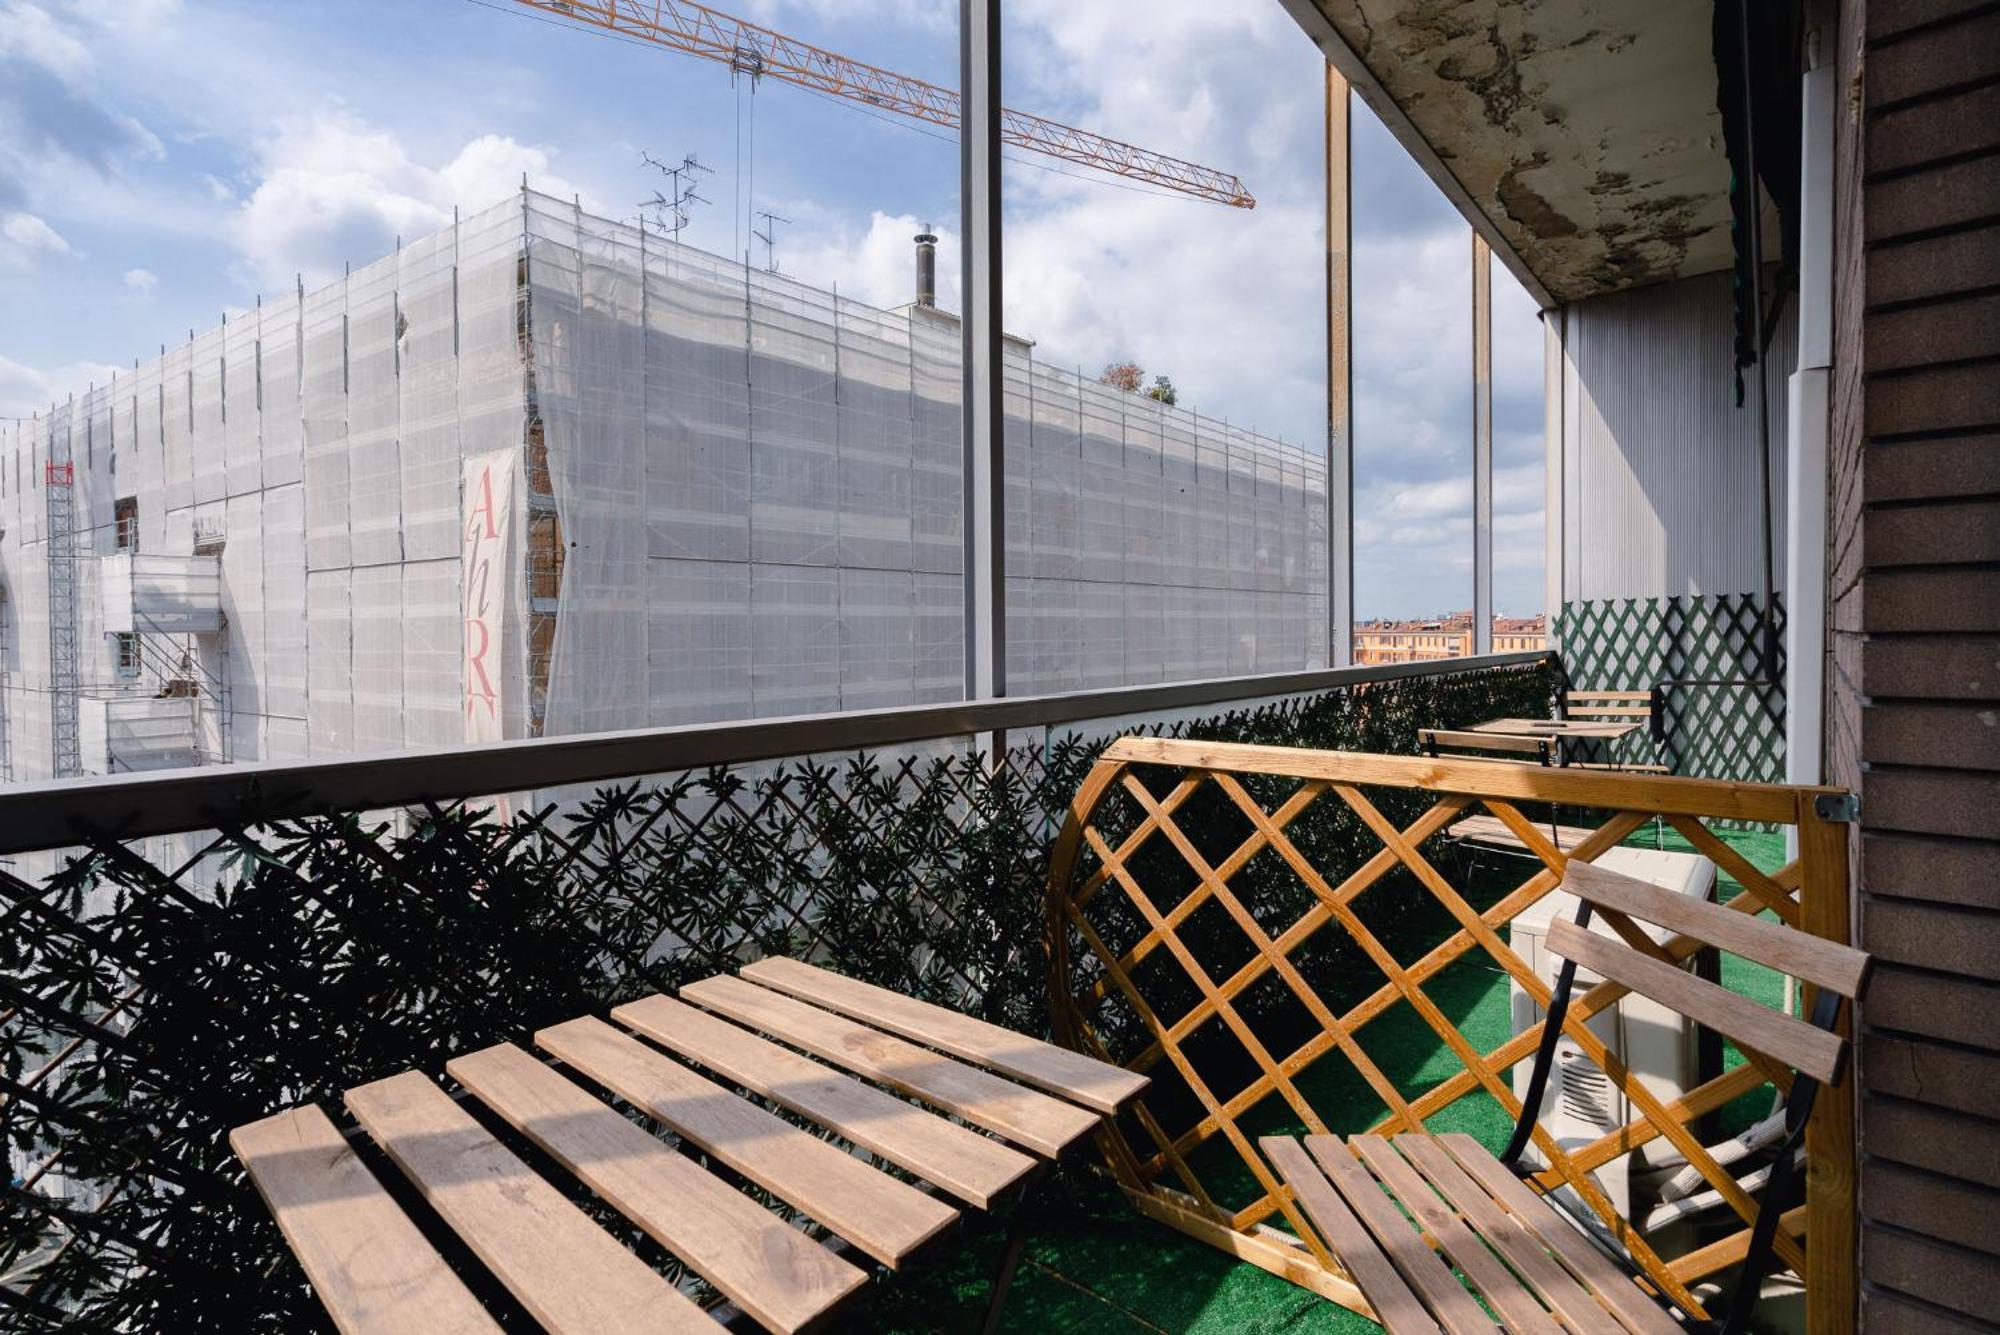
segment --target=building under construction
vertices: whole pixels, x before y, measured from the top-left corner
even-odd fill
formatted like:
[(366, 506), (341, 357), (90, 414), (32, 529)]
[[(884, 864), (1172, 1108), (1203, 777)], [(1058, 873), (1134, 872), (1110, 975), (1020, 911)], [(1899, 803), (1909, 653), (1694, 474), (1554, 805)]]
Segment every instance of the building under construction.
[[(922, 301), (888, 312), (710, 255), (527, 191), (316, 290), (269, 302), (0, 437), (0, 772), (15, 780), (194, 764), (363, 753), (517, 737), (952, 700), (963, 694), (959, 321)], [(1007, 415), (1008, 687), (1011, 694), (1309, 667), (1326, 662), (1324, 458), (1045, 363), (1020, 340), (1009, 345)]]

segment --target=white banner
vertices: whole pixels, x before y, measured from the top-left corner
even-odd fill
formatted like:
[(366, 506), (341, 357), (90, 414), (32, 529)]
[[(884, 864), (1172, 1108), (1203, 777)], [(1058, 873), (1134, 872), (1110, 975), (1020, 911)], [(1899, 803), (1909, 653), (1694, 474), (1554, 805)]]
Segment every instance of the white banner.
[(463, 615), (462, 701), (466, 742), (473, 744), (498, 741), (505, 737), (506, 696), (512, 674), (506, 670), (507, 652), (518, 641), (511, 614), (515, 603), (510, 555), (514, 541), (514, 497), (520, 452), (511, 448), (469, 458), (464, 461), (461, 500), (461, 592)]

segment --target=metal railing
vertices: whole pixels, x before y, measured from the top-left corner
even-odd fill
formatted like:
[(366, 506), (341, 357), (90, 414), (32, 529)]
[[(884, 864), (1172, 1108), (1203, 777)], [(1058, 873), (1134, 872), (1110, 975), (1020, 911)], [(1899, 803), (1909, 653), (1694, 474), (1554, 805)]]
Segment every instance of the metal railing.
[(0, 1199), (0, 1308), (29, 1330), (75, 1322), (123, 1328), (295, 1327), (317, 1321), (316, 1303), (226, 1146), (227, 1128), (309, 1100), (338, 1111), (343, 1090), (409, 1068), (438, 1071), (447, 1057), (775, 953), (815, 956), (849, 973), (1029, 1030), (1047, 1030), (1041, 917), (1048, 853), (1065, 805), (1106, 739), (1128, 731), (1350, 750), (1413, 751), (1416, 729), (1547, 709), (1560, 671), (1549, 654), (1512, 654), (1442, 663), (1322, 671), (824, 716), (706, 725), (297, 764), (248, 765), (13, 786), (0, 794), (0, 1123), (15, 1169)]
[(477, 746), (17, 784), (0, 790), (0, 855), (104, 838), (129, 839), (238, 824), (421, 804), (805, 756), (863, 751), (955, 738), (984, 737), (1127, 718), (1143, 719), (1409, 679), (1555, 664), (1553, 653), (1523, 652), (1428, 662), (1328, 669), (863, 711), (735, 721), (495, 743)]

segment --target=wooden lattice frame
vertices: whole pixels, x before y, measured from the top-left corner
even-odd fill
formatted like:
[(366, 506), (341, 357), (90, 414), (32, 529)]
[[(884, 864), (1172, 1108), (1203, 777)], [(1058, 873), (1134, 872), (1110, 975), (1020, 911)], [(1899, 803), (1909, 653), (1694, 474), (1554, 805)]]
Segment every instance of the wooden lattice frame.
[[(1460, 1098), (1484, 1089), (1512, 1116), (1521, 1108), (1506, 1072), (1537, 1050), (1540, 1022), (1481, 1054), (1424, 992), (1423, 984), (1476, 946), (1546, 1010), (1550, 992), (1496, 930), (1558, 886), (1567, 858), (1591, 860), (1655, 819), (1668, 824), (1745, 888), (1731, 908), (1772, 911), (1789, 926), (1848, 942), (1846, 826), (1820, 816), (1822, 789), (1526, 766), (1504, 761), (1418, 758), (1130, 737), (1111, 744), (1077, 790), (1054, 853), (1048, 895), (1049, 993), (1058, 1040), (1110, 1060), (1092, 1020), (1106, 1003), (1127, 1005), (1153, 1041), (1126, 1064), (1137, 1071), (1170, 1062), (1205, 1113), (1193, 1126), (1170, 1131), (1140, 1099), (1131, 1118), (1151, 1149), (1133, 1145), (1122, 1126), (1107, 1126), (1098, 1139), (1111, 1173), (1142, 1212), (1366, 1314), (1369, 1306), (1237, 1120), (1269, 1095), (1280, 1095), (1310, 1132), (1327, 1130), (1295, 1081), (1325, 1053), (1341, 1051), (1389, 1110), (1370, 1132), (1409, 1131)], [(1690, 1123), (1765, 1082), (1788, 1088), (1790, 1071), (1747, 1049), (1745, 1063), (1665, 1105), (1608, 1053), (1585, 1021), (1626, 995), (1624, 987), (1603, 982), (1571, 1002), (1563, 1032), (1620, 1087), (1639, 1117), (1588, 1146), (1566, 1153), (1537, 1127), (1543, 1190), (1567, 1184), (1623, 1242), (1650, 1282), (1698, 1319), (1707, 1316), (1689, 1286), (1743, 1258), (1756, 1204), (1703, 1149)], [(1807, 1203), (1783, 1216), (1777, 1259), (1803, 1279), (1812, 1331), (1848, 1331), (1854, 1325), (1853, 1106), (1850, 1086), (1822, 1089), (1808, 1128)], [(1659, 1136), (1667, 1139), (1742, 1218), (1742, 1229), (1679, 1257), (1660, 1257), (1587, 1175)], [(1420, 852), (1423, 843), (1480, 806), (1501, 820), (1543, 865), (1482, 914)], [(1397, 867), (1408, 869), (1459, 927), (1413, 965), (1400, 965), (1353, 910), (1354, 901)], [(1359, 1030), (1404, 1001), (1458, 1057), (1462, 1070), (1411, 1099), (1400, 1093), (1359, 1043)], [(1385, 975), (1383, 986), (1344, 1014), (1335, 1014), (1290, 960), (1300, 944), (1337, 922)], [(1330, 792), (1363, 822), (1381, 848), (1334, 886), (1289, 839), (1286, 828)], [(1274, 937), (1231, 891), (1231, 877), (1268, 849), (1311, 891), (1311, 906)], [(1277, 975), (1320, 1028), (1291, 1053), (1273, 1054), (1232, 1003), (1267, 973)], [(1212, 977), (1176, 932), (1199, 908), (1218, 905), (1249, 938), (1255, 953), (1226, 980)], [(1190, 799), (1211, 784), (1249, 821), (1252, 833), (1212, 866), (1174, 818)], [(1210, 1089), (1183, 1046), (1209, 1020), (1225, 1025), (1262, 1074), (1226, 1099)], [(1797, 828), (1799, 856), (1773, 875), (1761, 872), (1704, 826), (1703, 820), (1760, 821)], [(1188, 1163), (1195, 1146), (1222, 1135), (1263, 1192), (1240, 1208), (1217, 1201)], [(1202, 998), (1178, 1019), (1160, 1017), (1132, 976), (1147, 955), (1168, 950)], [(1518, 808), (1523, 801), (1611, 813), (1566, 855)], [(1090, 919), (1093, 900), (1113, 887), (1146, 924), (1143, 936), (1120, 952), (1109, 948)], [(1141, 885), (1128, 864), (1154, 839), (1165, 839), (1193, 875), (1193, 889)], [(1408, 827), (1397, 829), (1361, 788), (1425, 791), (1436, 798)], [(1094, 820), (1114, 793), (1130, 798), (1140, 819), (1114, 848)], [(1299, 786), (1268, 812), (1244, 788), (1240, 775), (1290, 776)], [(1660, 944), (1635, 931), (1631, 944), (1662, 959), (1684, 960), (1703, 944), (1683, 935)], [(1178, 768), (1180, 779), (1160, 798), (1132, 772), (1137, 766)], [(1071, 961), (1078, 942), (1103, 972), (1080, 988)], [(1079, 878), (1087, 850), (1097, 865)], [(1155, 895), (1181, 895), (1163, 909)]]

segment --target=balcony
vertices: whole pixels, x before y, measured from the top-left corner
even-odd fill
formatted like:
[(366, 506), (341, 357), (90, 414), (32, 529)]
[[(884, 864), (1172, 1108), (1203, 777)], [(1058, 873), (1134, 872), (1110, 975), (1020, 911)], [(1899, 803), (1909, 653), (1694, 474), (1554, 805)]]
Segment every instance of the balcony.
[[(1547, 712), (1562, 676), (1553, 655), (1519, 655), (543, 741), (325, 763), (253, 766), (24, 786), (0, 796), (0, 897), (6, 901), (0, 993), (11, 1035), (3, 1112), (13, 1170), (0, 1241), (0, 1297), (24, 1330), (75, 1322), (148, 1329), (315, 1327), (323, 1317), (275, 1225), (228, 1151), (227, 1128), (407, 1068), (441, 1071), (444, 1058), (772, 954), (796, 955), (1035, 1034), (1052, 1031), (1045, 932), (1052, 852), (1067, 815), (1116, 820), (1071, 805), (1107, 739), (1132, 733), (1410, 755), (1418, 729)], [(1025, 1329), (1198, 1328), (1330, 1319), (1329, 1286), (1282, 1279), (1298, 1241), (1251, 1222), (1228, 1253), (1171, 1229), (1179, 1188), (1142, 1163), (1146, 1181), (1127, 1181), (1086, 1160), (1061, 1185), (1064, 1208), (1034, 1237), (1010, 1317)], [(1399, 871), (1369, 900), (1370, 929), (1428, 979), (1423, 988), (1480, 1051), (1503, 1047), (1511, 1030), (1508, 982), (1445, 914)], [(1611, 811), (1604, 840), (1705, 851), (1722, 865), (1727, 893), (1799, 879), (1775, 832), (1688, 817), (1727, 785), (1624, 778), (1677, 785), (1682, 815)], [(1468, 850), (1445, 835), (1443, 819), (1471, 802), (1369, 785), (1375, 800), (1480, 911), (1503, 923), (1553, 884), (1538, 864)], [(1401, 1007), (1368, 1033), (1367, 1051), (1398, 1086), (1457, 1128), (1505, 1133), (1471, 1070)], [(982, 1265), (999, 1238), (976, 1235), (958, 1261), (891, 1277), (842, 1315), (857, 1329), (934, 1329), (941, 1312), (978, 1312)], [(1293, 829), (1329, 878), (1365, 872), (1373, 837), (1329, 802)], [(1296, 1078), (1327, 1125), (1364, 1131), (1381, 1111), (1349, 1066), (1329, 1061)], [(1176, 1151), (1240, 1219), (1276, 1218), (1273, 1197), (1257, 1206), (1222, 1137), (1196, 1132)], [(1369, 964), (1347, 941), (1327, 939), (1295, 961), (1313, 985), (1345, 1007), (1365, 1000)], [(1317, 1028), (1260, 1004), (1255, 1022), (1290, 1045)], [(1754, 1117), (1756, 1073), (1744, 1067), (1721, 1134)], [(1226, 814), (1189, 805), (1182, 819), (1204, 844), (1226, 836)], [(1257, 913), (1283, 903), (1282, 875), (1252, 862)], [(1128, 1022), (1101, 1029), (1122, 1059), (1138, 1056), (1149, 1035)], [(1197, 914), (1186, 931), (1198, 954), (1231, 949)], [(1283, 1106), (1256, 1103), (1259, 1130), (1291, 1124)], [(1517, 765), (1470, 762), (1474, 775), (1531, 772)], [(1723, 802), (1713, 815), (1771, 814)], [(1564, 820), (1604, 819), (1572, 804)], [(1720, 1267), (1685, 1269), (1691, 1286)]]
[(210, 634), (222, 628), (220, 557), (213, 555), (182, 556), (125, 552), (104, 558), (100, 570), (104, 630), (108, 633)]

